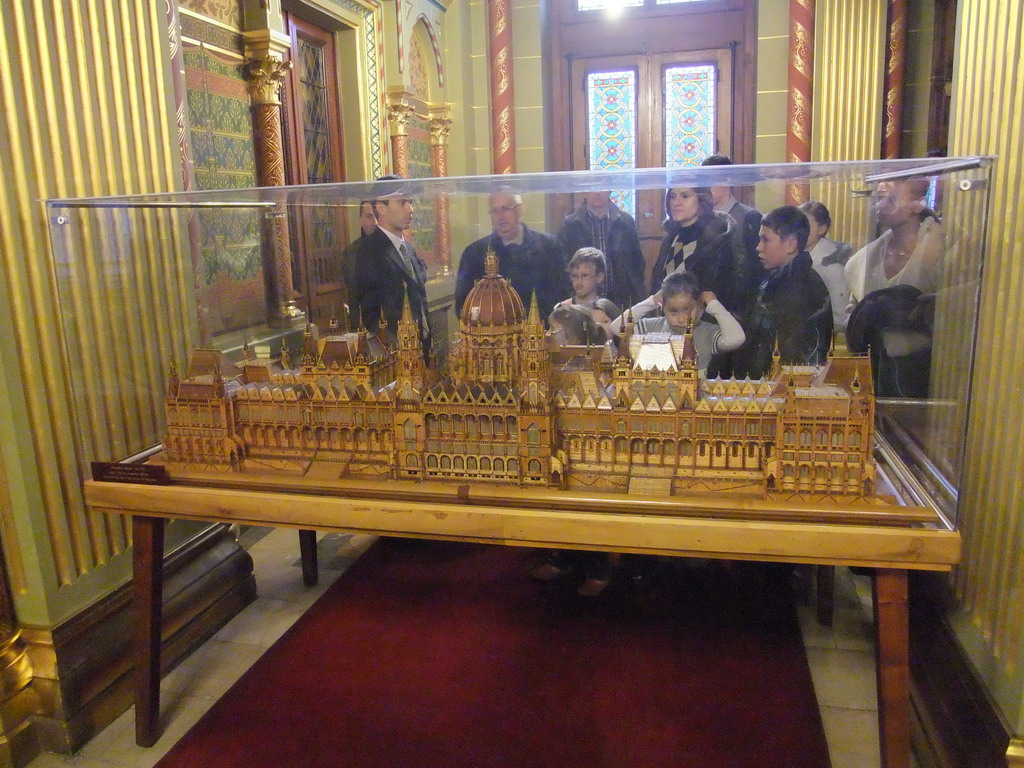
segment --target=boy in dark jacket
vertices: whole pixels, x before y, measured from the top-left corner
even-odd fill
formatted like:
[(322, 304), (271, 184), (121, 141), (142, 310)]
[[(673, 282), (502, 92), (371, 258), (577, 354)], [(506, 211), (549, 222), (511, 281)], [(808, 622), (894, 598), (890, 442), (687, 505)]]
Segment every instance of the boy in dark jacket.
[(829, 292), (820, 276), (814, 271), (811, 258), (805, 249), (810, 227), (805, 215), (794, 206), (783, 206), (772, 211), (762, 219), (757, 252), (768, 275), (761, 283), (756, 301), (745, 329), (747, 341), (733, 356), (734, 376), (756, 378), (770, 374), (774, 350), (777, 343), (781, 363), (797, 365), (819, 365), (825, 362), (832, 341), (833, 321)]

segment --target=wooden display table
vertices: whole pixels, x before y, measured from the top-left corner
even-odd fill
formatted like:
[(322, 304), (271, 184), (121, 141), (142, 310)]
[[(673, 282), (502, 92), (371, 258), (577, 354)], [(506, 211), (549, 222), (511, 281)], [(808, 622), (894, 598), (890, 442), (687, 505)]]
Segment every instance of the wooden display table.
[(940, 527), (938, 517), (926, 508), (856, 503), (822, 509), (809, 503), (716, 496), (653, 498), (491, 486), (430, 483), (340, 481), (299, 484), (287, 478), (254, 483), (252, 479), (223, 474), (194, 480), (188, 485), (153, 486), (89, 481), (85, 484), (86, 501), (94, 510), (132, 516), (136, 684), (136, 736), (138, 745), (151, 746), (159, 736), (159, 701), (163, 534), (165, 519), (171, 518), (324, 531), (352, 532), (535, 547), (578, 548), (674, 556), (868, 567), (874, 569), (874, 607), (878, 680), (878, 706), (882, 765), (886, 768), (910, 768), (907, 573), (909, 569), (948, 571), (960, 558), (960, 535)]

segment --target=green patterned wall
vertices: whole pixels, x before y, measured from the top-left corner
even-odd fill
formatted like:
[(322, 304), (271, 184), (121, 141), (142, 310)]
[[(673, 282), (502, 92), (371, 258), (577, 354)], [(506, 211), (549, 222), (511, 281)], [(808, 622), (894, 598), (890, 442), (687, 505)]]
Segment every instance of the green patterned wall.
[[(408, 146), (409, 156), (408, 161), (409, 175), (413, 178), (427, 178), (433, 176), (431, 153), (430, 132), (426, 121), (414, 116), (408, 122)], [(437, 266), (436, 243), (436, 226), (435, 209), (432, 201), (426, 201), (415, 208), (412, 226), (414, 233), (413, 242), (417, 252), (426, 262), (428, 266)]]
[[(253, 128), (248, 90), (241, 68), (241, 49), (237, 57), (213, 51), (203, 43), (186, 41), (183, 46), (189, 131), (196, 189), (235, 189), (256, 186)], [(261, 319), (264, 305), (261, 246), (258, 215), (250, 210), (201, 211), (196, 217), (199, 244), (192, 244), (202, 250), (200, 275), (203, 294), (199, 303), (206, 316), (208, 328), (213, 333), (249, 325)], [(188, 31), (194, 35), (219, 34), (218, 43), (227, 44), (219, 28), (193, 21)]]

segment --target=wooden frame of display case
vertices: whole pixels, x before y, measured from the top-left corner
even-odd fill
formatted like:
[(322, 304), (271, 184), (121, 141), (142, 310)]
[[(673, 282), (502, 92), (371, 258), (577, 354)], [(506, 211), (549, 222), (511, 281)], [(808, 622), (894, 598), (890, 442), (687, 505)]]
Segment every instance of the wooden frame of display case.
[(942, 526), (937, 514), (925, 508), (850, 502), (822, 510), (810, 502), (718, 496), (651, 497), (565, 492), (467, 484), (334, 481), (306, 484), (287, 478), (254, 483), (252, 479), (220, 474), (181, 485), (156, 486), (90, 481), (85, 484), (86, 500), (93, 510), (132, 516), (134, 544), (134, 579), (136, 743), (150, 747), (159, 736), (160, 668), (163, 532), (166, 518), (327, 531), (340, 531), (521, 546), (589, 549), (687, 557), (859, 566), (873, 569), (879, 724), (882, 765), (886, 768), (910, 767), (907, 570), (949, 571), (960, 559), (960, 534)]

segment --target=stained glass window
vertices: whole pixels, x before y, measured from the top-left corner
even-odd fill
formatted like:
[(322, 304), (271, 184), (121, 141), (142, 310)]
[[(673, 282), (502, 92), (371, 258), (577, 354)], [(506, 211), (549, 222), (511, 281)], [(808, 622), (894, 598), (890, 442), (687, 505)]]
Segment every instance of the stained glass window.
[(664, 92), (665, 114), (665, 166), (670, 167), (697, 165), (707, 156), (715, 153), (716, 66), (711, 64), (671, 66), (665, 69)]
[[(590, 149), (589, 168), (593, 170), (620, 169), (631, 169), (636, 167), (637, 152), (636, 139), (637, 77), (635, 70), (592, 72), (587, 75), (588, 132), (587, 145)], [(624, 210), (635, 216), (634, 190), (612, 190), (612, 201)]]
[(299, 78), (302, 92), (303, 108), (303, 123), (307, 162), (307, 180), (309, 184), (334, 181), (331, 172), (330, 145), (328, 133), (328, 98), (325, 78), (323, 49), (300, 39), (300, 67)]

